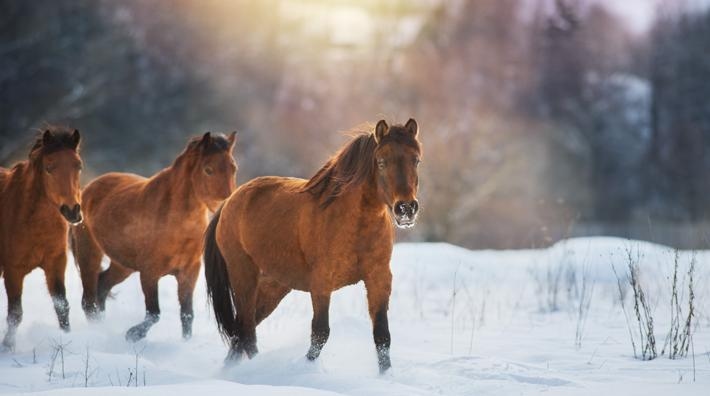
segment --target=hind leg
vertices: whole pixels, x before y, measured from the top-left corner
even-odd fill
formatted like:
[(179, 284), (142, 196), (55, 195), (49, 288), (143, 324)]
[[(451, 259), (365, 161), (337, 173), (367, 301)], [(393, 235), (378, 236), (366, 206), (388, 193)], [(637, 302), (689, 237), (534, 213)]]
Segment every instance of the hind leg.
[(105, 306), (106, 300), (112, 288), (123, 281), (135, 271), (123, 266), (114, 261), (111, 261), (109, 268), (99, 274), (98, 278), (97, 297), (97, 301), (98, 307), (101, 312), (105, 312)]
[(158, 284), (159, 276), (149, 275), (145, 273), (141, 273), (141, 284), (145, 298), (146, 312), (145, 319), (140, 323), (130, 328), (126, 334), (126, 340), (132, 342), (136, 342), (145, 337), (148, 331), (153, 325), (159, 321), (160, 317), (160, 312), (158, 296)]
[(57, 316), (60, 328), (67, 332), (70, 330), (69, 317), (69, 305), (66, 297), (65, 278), (66, 262), (67, 258), (65, 252), (62, 253), (49, 262), (45, 263), (42, 267), (44, 271), (48, 289), (53, 302), (55, 311)]
[(263, 276), (260, 277), (256, 301), (255, 321), (257, 326), (267, 317), (272, 313), (281, 301), (291, 290), (272, 279)]
[(99, 275), (101, 271), (101, 260), (103, 256), (103, 252), (91, 234), (85, 222), (83, 224), (71, 227), (72, 249), (76, 263), (79, 269), (83, 288), (82, 303), (82, 307), (86, 316), (91, 322), (100, 319), (97, 297), (97, 290)]
[(181, 313), (180, 315), (182, 327), (182, 337), (186, 340), (192, 337), (192, 325), (194, 317), (193, 308), (193, 293), (199, 273), (200, 263), (198, 260), (197, 262), (183, 269), (175, 275), (178, 283), (178, 297), (180, 305)]
[(2, 349), (10, 351), (15, 349), (15, 337), (17, 328), (22, 321), (23, 313), (21, 298), (22, 294), (24, 278), (26, 274), (21, 272), (11, 270), (6, 268), (4, 275), (4, 280), (8, 302), (8, 308), (7, 323), (8, 327), (2, 343)]
[(227, 268), (234, 295), (235, 308), (238, 314), (236, 319), (238, 337), (232, 340), (231, 349), (226, 360), (238, 360), (245, 352), (250, 359), (257, 354), (258, 350), (256, 344), (256, 319), (255, 315), (256, 307), (256, 301), (259, 278), (259, 270), (248, 255), (242, 252), (238, 253), (233, 252), (228, 256), (232, 258), (237, 257), (239, 258), (231, 262), (237, 262), (237, 265), (229, 265), (229, 260)]

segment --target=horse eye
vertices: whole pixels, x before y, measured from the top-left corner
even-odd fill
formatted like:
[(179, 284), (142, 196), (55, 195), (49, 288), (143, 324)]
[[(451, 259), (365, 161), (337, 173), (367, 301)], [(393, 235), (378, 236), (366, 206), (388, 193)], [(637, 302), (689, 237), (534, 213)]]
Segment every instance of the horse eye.
[(418, 166), (420, 163), (421, 162), (419, 158), (414, 158), (413, 161), (415, 166)]
[(51, 165), (49, 165), (45, 167), (45, 171), (49, 174), (51, 174), (55, 167)]
[(213, 175), (214, 171), (212, 167), (207, 166), (207, 167), (204, 168), (204, 172), (209, 176)]

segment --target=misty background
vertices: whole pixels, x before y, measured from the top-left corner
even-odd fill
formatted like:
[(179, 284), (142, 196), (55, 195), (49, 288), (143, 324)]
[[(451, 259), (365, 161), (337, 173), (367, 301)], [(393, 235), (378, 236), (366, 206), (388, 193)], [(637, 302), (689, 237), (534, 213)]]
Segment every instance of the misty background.
[(521, 248), (545, 246), (567, 236), (612, 235), (656, 241), (682, 248), (709, 247), (710, 145), (710, 12), (705, 1), (479, 0), (354, 0), (156, 1), (62, 0), (48, 1), (0, 0), (0, 164), (6, 166), (25, 158), (35, 132), (45, 123), (65, 124), (82, 130), (85, 183), (107, 171), (135, 172), (147, 176), (170, 164), (193, 134), (239, 130), (236, 152), (239, 184), (259, 175), (312, 176), (321, 164), (348, 139), (342, 132), (384, 119), (400, 124), (413, 116), (419, 121), (424, 150), (420, 179), (421, 216), (416, 229), (400, 233), (399, 240), (445, 241), (472, 248)]

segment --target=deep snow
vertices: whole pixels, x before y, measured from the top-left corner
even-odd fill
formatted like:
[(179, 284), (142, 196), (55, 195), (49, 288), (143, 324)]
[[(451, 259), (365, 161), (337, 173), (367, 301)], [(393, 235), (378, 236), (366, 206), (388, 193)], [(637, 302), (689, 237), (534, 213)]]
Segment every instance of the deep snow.
[[(162, 318), (144, 341), (134, 345), (123, 340), (126, 329), (143, 319), (143, 299), (136, 274), (114, 289), (115, 299), (109, 301), (104, 322), (88, 325), (80, 308), (81, 284), (72, 262), (67, 269), (67, 286), (71, 310), (72, 333), (60, 332), (40, 269), (26, 278), (23, 302), (26, 314), (18, 332), (16, 353), (0, 355), (0, 393), (40, 392), (44, 395), (179, 394), (322, 395), (473, 395), (544, 394), (559, 395), (637, 394), (641, 395), (706, 394), (710, 380), (710, 322), (708, 318), (708, 267), (710, 252), (696, 252), (697, 326), (693, 340), (695, 359), (670, 360), (663, 356), (647, 363), (633, 358), (627, 326), (618, 301), (618, 291), (611, 264), (623, 275), (628, 251), (640, 256), (643, 280), (653, 307), (660, 352), (669, 322), (669, 287), (674, 255), (672, 249), (648, 243), (609, 238), (587, 238), (564, 241), (548, 249), (517, 251), (470, 251), (446, 244), (396, 244), (392, 265), (394, 284), (390, 308), (393, 369), (381, 377), (378, 373), (363, 285), (359, 284), (334, 293), (331, 305), (331, 336), (317, 363), (306, 361), (312, 307), (307, 293), (292, 292), (258, 329), (259, 356), (226, 369), (222, 363), (227, 350), (217, 333), (212, 315), (205, 302), (204, 279), (197, 282), (194, 336), (185, 343), (181, 338), (175, 280), (165, 277), (160, 284)], [(584, 272), (589, 286), (594, 283), (590, 312), (580, 349), (575, 346), (579, 286)], [(63, 379), (59, 357), (49, 378), (52, 344), (65, 343)], [(0, 310), (4, 319), (8, 303), (1, 285)], [(682, 251), (681, 268), (684, 272), (693, 253)], [(125, 387), (129, 377), (134, 379), (138, 354), (138, 386)], [(90, 388), (84, 390), (87, 349)], [(552, 290), (559, 290), (555, 305)], [(558, 288), (552, 286), (560, 273)]]

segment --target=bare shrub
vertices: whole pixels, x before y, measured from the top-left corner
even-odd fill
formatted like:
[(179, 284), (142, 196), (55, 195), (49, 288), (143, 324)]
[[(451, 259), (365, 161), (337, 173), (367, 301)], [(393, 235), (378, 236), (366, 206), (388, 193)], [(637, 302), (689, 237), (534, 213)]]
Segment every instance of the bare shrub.
[(679, 286), (679, 252), (676, 250), (674, 258), (674, 268), (671, 287), (671, 322), (669, 332), (664, 343), (663, 349), (661, 353), (663, 355), (668, 347), (668, 358), (673, 359), (681, 358), (687, 356), (692, 342), (692, 334), (693, 318), (695, 315), (695, 309), (694, 302), (695, 298), (694, 283), (694, 274), (696, 262), (696, 256), (693, 254), (686, 277), (688, 294), (687, 301), (687, 309), (684, 313), (682, 306), (684, 302), (682, 286)]
[(64, 357), (67, 346), (71, 344), (71, 342), (63, 343), (60, 336), (60, 338), (57, 342), (57, 340), (51, 340), (51, 345), (52, 351), (49, 364), (48, 371), (48, 381), (52, 382), (51, 381), (55, 373), (57, 363), (60, 365), (62, 379), (66, 379), (65, 370), (65, 362)]
[(581, 279), (581, 284), (579, 288), (579, 295), (577, 309), (577, 323), (575, 335), (575, 347), (580, 350), (584, 333), (594, 291), (595, 282), (593, 280), (590, 285), (589, 277), (590, 279), (589, 269), (585, 268), (582, 272)]
[(627, 257), (628, 281), (632, 292), (633, 302), (633, 311), (635, 315), (636, 324), (638, 328), (638, 343), (639, 349), (637, 352), (637, 345), (632, 325), (625, 307), (622, 282), (614, 266), (612, 268), (617, 279), (617, 283), (619, 287), (621, 307), (624, 313), (628, 328), (634, 355), (634, 357), (643, 360), (652, 360), (657, 357), (656, 342), (654, 332), (653, 317), (650, 306), (643, 287), (640, 281), (640, 270), (639, 266), (640, 254), (638, 251), (635, 255), (630, 247), (626, 251)]
[(534, 279), (536, 287), (536, 294), (538, 298), (539, 307), (542, 312), (554, 312), (559, 311), (560, 307), (559, 298), (563, 278), (569, 279), (572, 276), (566, 271), (564, 262), (548, 266), (543, 270), (530, 269), (530, 276)]

